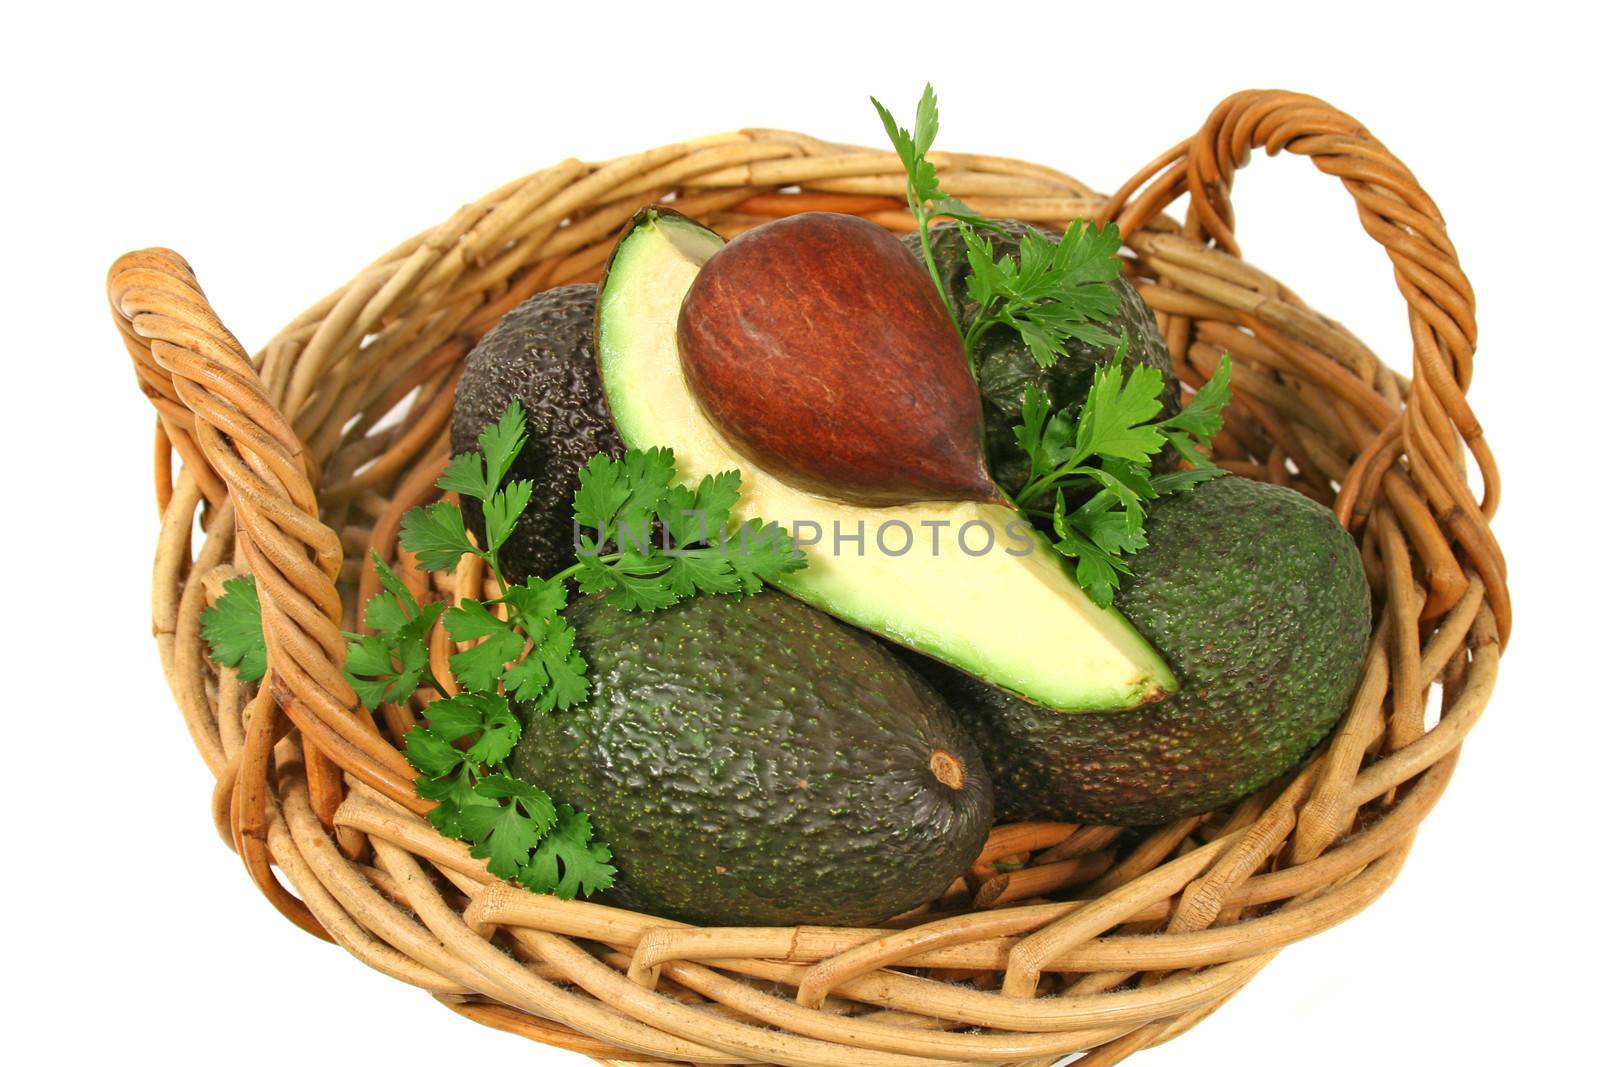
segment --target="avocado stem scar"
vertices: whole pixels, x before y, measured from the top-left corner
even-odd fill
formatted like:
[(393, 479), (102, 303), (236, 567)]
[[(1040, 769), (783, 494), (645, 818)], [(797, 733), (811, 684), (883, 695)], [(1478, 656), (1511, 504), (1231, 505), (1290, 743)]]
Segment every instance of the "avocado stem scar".
[(935, 778), (943, 784), (954, 790), (963, 789), (965, 779), (962, 765), (959, 759), (942, 749), (935, 749), (931, 756), (929, 767)]

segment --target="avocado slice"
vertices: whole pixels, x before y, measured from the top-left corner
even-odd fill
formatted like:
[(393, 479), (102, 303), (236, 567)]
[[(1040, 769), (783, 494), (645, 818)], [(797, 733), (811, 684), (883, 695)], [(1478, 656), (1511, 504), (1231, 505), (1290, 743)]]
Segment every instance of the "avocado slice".
[(707, 419), (685, 380), (678, 353), (677, 329), (680, 307), (701, 266), (725, 244), (718, 234), (683, 216), (660, 208), (641, 211), (619, 239), (600, 286), (595, 343), (602, 382), (619, 432), (628, 446), (673, 448), (680, 477), (693, 481), (731, 467), (743, 471), (743, 492), (736, 518), (759, 517), (785, 526), (807, 550), (808, 566), (778, 583), (786, 592), (845, 621), (951, 665), (1041, 705), (1070, 710), (1128, 708), (1157, 699), (1177, 689), (1176, 678), (1151, 645), (1118, 613), (1095, 606), (1068, 575), (1059, 556), (1017, 511), (1001, 503), (935, 502), (872, 507), (841, 503), (790, 486), (738, 453)]
[(566, 612), (589, 666), (590, 696), (559, 715), (532, 713), (510, 760), (513, 772), (587, 812), (597, 835), (610, 845), (619, 876), (607, 898), (631, 909), (705, 925), (865, 924), (878, 922), (938, 897), (978, 856), (992, 823), (992, 790), (978, 750), (931, 687), (880, 643), (779, 592), (767, 591), (752, 597), (700, 596), (655, 613), (623, 611), (594, 596), (579, 597)]
[(1360, 675), (1370, 631), (1371, 603), (1358, 547), (1327, 508), (1289, 489), (1229, 476), (1154, 502), (1146, 520), (1149, 545), (1134, 556), (1115, 604), (1167, 655), (1183, 686), (1176, 695), (1143, 708), (1116, 714), (1063, 715), (1037, 707), (945, 667), (925, 663), (924, 670), (981, 747), (995, 781), (997, 815), (1004, 820), (1057, 819), (1119, 825), (1157, 824), (1230, 804), (1298, 764), (1344, 714)]

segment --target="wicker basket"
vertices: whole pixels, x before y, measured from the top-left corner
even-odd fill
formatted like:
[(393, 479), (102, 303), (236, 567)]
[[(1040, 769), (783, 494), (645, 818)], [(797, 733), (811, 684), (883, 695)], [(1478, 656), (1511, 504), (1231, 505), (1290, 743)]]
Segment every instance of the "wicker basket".
[[(729, 236), (779, 215), (825, 207), (908, 229), (897, 158), (782, 131), (748, 129), (597, 164), (568, 160), (500, 188), (400, 245), (290, 323), (253, 362), (212, 311), (186, 262), (158, 248), (122, 257), (109, 274), (110, 303), (144, 392), (159, 411), (154, 460), (161, 529), (154, 581), (154, 627), (170, 688), (217, 783), (212, 803), (217, 826), (264, 894), (290, 920), (478, 1022), (607, 1060), (899, 1067), (988, 1063), (1048, 1064), (1077, 1049), (1096, 1067), (1177, 1035), (1212, 1012), (1285, 946), (1356, 914), (1394, 880), (1417, 828), (1447, 784), (1463, 738), (1485, 708), (1511, 618), (1502, 558), (1487, 524), (1499, 497), (1497, 469), (1466, 399), (1475, 342), (1474, 300), (1437, 210), (1407, 169), (1357, 122), (1316, 99), (1282, 92), (1243, 92), (1221, 103), (1198, 134), (1161, 155), (1109, 199), (1042, 165), (953, 153), (936, 156), (945, 187), (986, 213), (1061, 225), (1078, 215), (1117, 220), (1135, 256), (1136, 283), (1159, 315), (1181, 379), (1195, 387), (1231, 352), (1236, 398), (1217, 458), (1236, 473), (1291, 486), (1332, 506), (1358, 537), (1379, 608), (1362, 683), (1336, 734), (1298, 771), (1230, 809), (1145, 832), (1039, 823), (998, 827), (974, 871), (934, 908), (878, 929), (700, 929), (600, 905), (531, 894), (492, 878), (462, 845), (434, 833), (394, 743), (415, 710), (388, 706), (376, 720), (361, 712), (341, 675), (342, 637), (377, 584), (366, 550), (394, 559), (401, 513), (430, 499), (447, 453), (453, 389), (467, 350), (507, 310), (541, 288), (596, 277), (617, 231), (640, 206), (664, 200)], [(1346, 185), (1364, 228), (1389, 252), (1415, 340), (1411, 380), (1388, 369), (1355, 337), (1239, 258), (1230, 193), (1233, 173), (1260, 147), (1307, 156)], [(269, 640), (270, 684), (256, 689), (211, 666), (198, 632), (200, 614), (236, 569), (256, 575)], [(442, 596), (481, 595), (482, 574), (426, 575), (398, 560), (412, 587)], [(1433, 683), (1442, 685), (1442, 710), (1432, 726), (1425, 710)], [(1181, 225), (1162, 211), (1189, 192)], [(1481, 474), (1482, 500), (1468, 487), (1468, 462)], [(450, 650), (439, 640), (432, 668), (442, 674)]]

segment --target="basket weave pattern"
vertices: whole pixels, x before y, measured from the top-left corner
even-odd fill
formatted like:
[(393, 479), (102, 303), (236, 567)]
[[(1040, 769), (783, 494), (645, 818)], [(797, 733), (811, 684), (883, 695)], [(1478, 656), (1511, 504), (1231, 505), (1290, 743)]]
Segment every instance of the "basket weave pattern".
[[(544, 287), (596, 278), (617, 231), (639, 207), (664, 200), (729, 236), (781, 215), (815, 209), (852, 212), (904, 231), (903, 177), (897, 157), (775, 130), (749, 130), (659, 148), (597, 165), (568, 160), (500, 188), (395, 248), (286, 326), (253, 362), (211, 309), (187, 263), (163, 248), (122, 256), (108, 281), (114, 318), (158, 419), (154, 461), (161, 528), (154, 583), (154, 627), (167, 678), (199, 751), (217, 779), (212, 808), (220, 832), (266, 897), (293, 922), (479, 1022), (608, 1060), (900, 1067), (987, 1063), (1048, 1064), (1079, 1049), (1098, 1067), (1175, 1036), (1212, 1012), (1288, 944), (1340, 922), (1376, 898), (1397, 875), (1417, 827), (1446, 787), (1462, 741), (1485, 707), (1511, 621), (1504, 562), (1487, 524), (1499, 500), (1499, 474), (1466, 398), (1475, 344), (1474, 298), (1436, 208), (1407, 169), (1354, 120), (1313, 97), (1252, 91), (1224, 100), (1197, 134), (1160, 156), (1109, 199), (1044, 166), (975, 155), (935, 154), (944, 187), (985, 213), (1062, 226), (1077, 216), (1117, 221), (1133, 254), (1133, 279), (1159, 316), (1180, 379), (1195, 388), (1231, 353), (1235, 398), (1216, 458), (1235, 473), (1291, 486), (1330, 505), (1359, 539), (1378, 610), (1363, 678), (1346, 718), (1305, 766), (1230, 809), (1142, 833), (1039, 822), (997, 828), (974, 870), (931, 908), (880, 929), (699, 929), (601, 905), (534, 895), (494, 879), (463, 845), (434, 833), (395, 742), (421, 709), (391, 705), (368, 717), (342, 677), (343, 637), (378, 584), (367, 550), (388, 558), (419, 595), (482, 596), (485, 576), (468, 558), (453, 576), (422, 574), (396, 545), (401, 514), (430, 500), (447, 455), (453, 390), (466, 352), (505, 311)], [(1358, 339), (1239, 258), (1230, 187), (1253, 148), (1301, 154), (1345, 184), (1365, 230), (1389, 252), (1415, 346), (1409, 380), (1385, 366)], [(269, 646), (269, 685), (244, 685), (208, 661), (198, 619), (229, 576), (255, 574)], [(436, 633), (432, 670), (446, 679), (451, 647)], [(1433, 683), (1443, 692), (1436, 723), (1425, 711)], [(1188, 192), (1182, 223), (1163, 212)]]

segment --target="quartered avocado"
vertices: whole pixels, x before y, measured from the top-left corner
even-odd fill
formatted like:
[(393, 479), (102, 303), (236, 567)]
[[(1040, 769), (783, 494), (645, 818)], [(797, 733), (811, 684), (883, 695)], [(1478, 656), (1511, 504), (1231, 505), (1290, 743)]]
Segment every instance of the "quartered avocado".
[(589, 666), (590, 696), (574, 708), (552, 715), (532, 713), (510, 762), (513, 772), (588, 813), (598, 837), (609, 843), (619, 875), (609, 897), (622, 906), (695, 923), (723, 925), (865, 924), (878, 922), (938, 897), (976, 858), (991, 826), (992, 802), (989, 780), (976, 750), (929, 685), (878, 642), (781, 593), (767, 591), (752, 597), (701, 596), (656, 613), (622, 611), (593, 596), (579, 598), (566, 612)]
[[(457, 388), (451, 435), (453, 453), (476, 450), (478, 433), (501, 416), (513, 400), (520, 401), (527, 418), (528, 442), (512, 467), (510, 478), (531, 480), (535, 487), (532, 501), (500, 554), (508, 579), (517, 582), (531, 575), (548, 575), (571, 564), (575, 558), (571, 503), (578, 472), (596, 451), (619, 457), (624, 449), (613, 425), (595, 364), (592, 343), (596, 285), (568, 285), (536, 294), (506, 314), (469, 354)], [(461, 504), (470, 527), (481, 541), (484, 535), (482, 509), (477, 501), (466, 497)]]
[(690, 481), (733, 467), (743, 471), (743, 492), (736, 518), (759, 517), (788, 527), (807, 553), (808, 567), (780, 580), (782, 590), (841, 619), (1046, 706), (1076, 709), (1124, 708), (1146, 703), (1176, 690), (1176, 680), (1157, 652), (1119, 613), (1095, 606), (1068, 575), (1058, 554), (1007, 503), (970, 500), (896, 503), (880, 506), (843, 502), (788, 483), (736, 448), (710, 420), (687, 381), (679, 350), (679, 312), (703, 265), (725, 245), (716, 233), (676, 213), (653, 208), (640, 213), (620, 239), (600, 287), (596, 344), (604, 388), (621, 438), (632, 447), (665, 446), (674, 450), (680, 475)]
[(1176, 695), (1141, 709), (1068, 715), (1027, 702), (938, 664), (924, 668), (980, 746), (995, 780), (997, 811), (1001, 819), (1057, 819), (1119, 825), (1156, 824), (1229, 804), (1297, 765), (1342, 716), (1358, 681), (1370, 631), (1370, 598), (1358, 548), (1327, 508), (1291, 490), (1230, 476), (1154, 502), (1147, 517), (1148, 547), (1133, 556), (1115, 605), (1165, 654), (1182, 684)]
[[(1052, 412), (1063, 410), (1074, 416), (1081, 409), (1097, 365), (1112, 361), (1117, 345), (1096, 346), (1077, 339), (1069, 340), (1066, 351), (1052, 367), (1041, 369), (1014, 328), (994, 326), (980, 339), (975, 355), (984, 408), (986, 448), (991, 474), (1004, 489), (1015, 494), (1029, 478), (1029, 464), (1011, 431), (1020, 421), (1024, 394), (1029, 383), (1040, 388)], [(1180, 410), (1180, 388), (1152, 309), (1124, 277), (1110, 282), (1120, 299), (1118, 313), (1100, 325), (1114, 338), (1126, 333), (1129, 344), (1124, 358), (1126, 365), (1149, 365), (1160, 369), (1166, 383), (1161, 396), (1164, 418)], [(930, 231), (930, 250), (946, 289), (955, 298), (963, 329), (979, 309), (968, 294), (967, 281), (972, 272), (958, 227), (941, 224)], [(1014, 220), (999, 220), (1003, 232), (985, 232), (997, 255), (1018, 256), (1022, 236), (1034, 231), (1054, 243), (1061, 235)], [(909, 233), (901, 240), (921, 257), (920, 237)], [(1165, 455), (1156, 459), (1158, 469), (1171, 466), (1173, 457)]]

